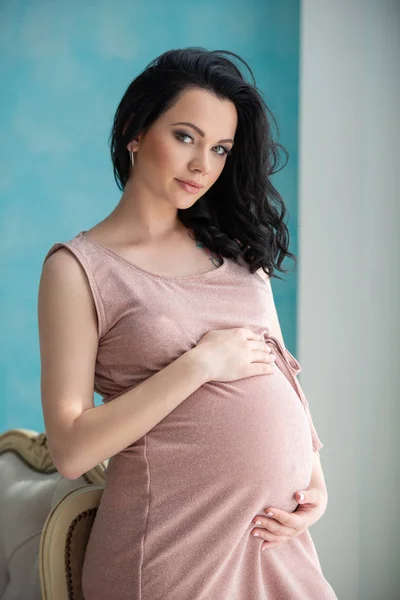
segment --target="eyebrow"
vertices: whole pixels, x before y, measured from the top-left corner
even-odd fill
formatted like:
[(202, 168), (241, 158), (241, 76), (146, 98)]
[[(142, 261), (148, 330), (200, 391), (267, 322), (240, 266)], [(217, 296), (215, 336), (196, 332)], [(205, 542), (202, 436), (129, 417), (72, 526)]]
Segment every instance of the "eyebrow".
[[(177, 122), (170, 125), (185, 125), (191, 127), (200, 134), (203, 138), (205, 137), (205, 133), (198, 127), (192, 123), (188, 122)], [(231, 142), (233, 145), (233, 139), (229, 138), (230, 139), (223, 139), (218, 141), (217, 143), (227, 142)]]

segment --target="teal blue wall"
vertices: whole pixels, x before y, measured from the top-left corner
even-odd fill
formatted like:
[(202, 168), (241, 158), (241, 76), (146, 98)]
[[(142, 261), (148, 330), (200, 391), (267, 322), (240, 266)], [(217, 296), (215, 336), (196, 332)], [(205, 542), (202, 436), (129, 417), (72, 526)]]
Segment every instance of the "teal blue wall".
[[(0, 112), (1, 290), (1, 327), (3, 343), (1, 349), (0, 431), (20, 427), (44, 430), (40, 394), (40, 361), (37, 316), (38, 285), (44, 256), (53, 243), (69, 239), (104, 218), (118, 202), (120, 193), (114, 182), (108, 146), (108, 137), (115, 108), (129, 82), (155, 57), (167, 49), (197, 45), (210, 49), (227, 49), (239, 54), (250, 64), (267, 103), (277, 118), (280, 129), (280, 140), (290, 153), (289, 164), (273, 181), (286, 201), (290, 215), (291, 250), (297, 254), (297, 218), (299, 15), (299, 0), (255, 0), (244, 2), (237, 0), (189, 0), (111, 1), (15, 0), (0, 4), (0, 67), (1, 77)], [(273, 288), (284, 337), (289, 351), (296, 352), (296, 273), (284, 275), (285, 283), (273, 279)], [(286, 268), (292, 268), (292, 261), (286, 261)]]

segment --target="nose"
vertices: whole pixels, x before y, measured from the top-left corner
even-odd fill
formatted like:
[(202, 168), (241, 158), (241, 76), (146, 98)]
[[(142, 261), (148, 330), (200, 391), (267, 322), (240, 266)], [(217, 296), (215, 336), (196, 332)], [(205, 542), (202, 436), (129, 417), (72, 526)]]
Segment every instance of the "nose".
[(197, 171), (203, 174), (204, 175), (208, 174), (210, 171), (210, 160), (208, 155), (206, 154), (201, 154), (203, 155), (199, 155), (191, 161), (190, 168), (191, 171)]

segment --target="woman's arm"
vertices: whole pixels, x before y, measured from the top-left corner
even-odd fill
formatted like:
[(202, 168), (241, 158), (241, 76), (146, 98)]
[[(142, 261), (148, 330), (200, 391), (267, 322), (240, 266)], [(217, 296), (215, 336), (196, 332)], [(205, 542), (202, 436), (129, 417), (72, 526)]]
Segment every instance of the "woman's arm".
[(53, 461), (60, 474), (69, 479), (76, 479), (93, 467), (123, 450), (143, 436), (208, 380), (207, 364), (201, 357), (201, 350), (195, 347), (182, 354), (170, 364), (112, 401), (95, 407), (93, 394), (96, 356), (98, 349), (97, 323), (93, 300), (86, 275), (80, 265), (68, 250), (60, 248), (44, 264), (40, 281), (38, 301), (38, 317), (41, 365), (41, 394), (45, 428)]

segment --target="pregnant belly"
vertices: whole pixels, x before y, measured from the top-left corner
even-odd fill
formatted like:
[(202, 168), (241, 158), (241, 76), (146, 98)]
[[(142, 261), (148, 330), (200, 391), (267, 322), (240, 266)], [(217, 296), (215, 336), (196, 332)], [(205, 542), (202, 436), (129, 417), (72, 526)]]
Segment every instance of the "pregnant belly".
[[(141, 588), (145, 598), (166, 598), (173, 589), (177, 597), (217, 597), (200, 592), (217, 574), (230, 582), (240, 563), (246, 572), (259, 576), (260, 540), (251, 536), (253, 518), (270, 505), (292, 512), (298, 507), (293, 493), (309, 486), (312, 463), (312, 443), (308, 421), (302, 403), (284, 374), (278, 368), (273, 374), (256, 376), (229, 383), (209, 382), (198, 389), (136, 443), (111, 458), (108, 465), (105, 488), (86, 552), (83, 580), (87, 597), (104, 598), (104, 591), (125, 582), (128, 597), (139, 597)], [(181, 591), (182, 580), (187, 587), (189, 579), (182, 578), (181, 572), (190, 573), (191, 591)], [(106, 564), (119, 567), (106, 571), (97, 566)]]
[[(296, 491), (308, 487), (311, 476), (312, 462), (312, 443), (309, 425), (304, 408), (297, 394), (283, 373), (278, 369), (272, 374), (244, 378), (231, 383), (213, 382), (206, 383), (177, 407), (146, 435), (146, 458), (151, 486), (157, 486), (161, 495), (163, 486), (169, 486), (168, 503), (178, 502), (184, 498), (203, 495), (228, 494), (259, 495), (262, 508), (269, 504), (291, 512), (298, 506), (293, 496)], [(123, 453), (125, 461), (136, 449), (133, 445)], [(144, 468), (141, 461), (139, 468)]]
[[(245, 560), (248, 569), (256, 568), (255, 578), (258, 572), (260, 545), (259, 540), (250, 536), (253, 518), (271, 505), (293, 513), (297, 506), (294, 493), (309, 486), (312, 466), (312, 441), (307, 417), (300, 399), (283, 373), (278, 368), (273, 374), (250, 377), (229, 383), (209, 382), (198, 389), (136, 443), (111, 458), (108, 465), (105, 488), (86, 552), (84, 580), (87, 589), (95, 587), (101, 597), (105, 586), (114, 572), (105, 576), (98, 564), (118, 564), (115, 574), (115, 585), (122, 580), (135, 595), (141, 584), (148, 591), (146, 598), (167, 597), (162, 590), (179, 589), (180, 569), (193, 574), (193, 586), (201, 586), (212, 578), (216, 568), (225, 565), (227, 579), (231, 579), (229, 558), (232, 554), (233, 565)], [(177, 566), (178, 580), (172, 580)]]

